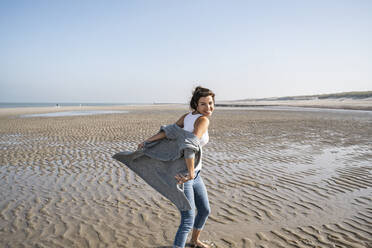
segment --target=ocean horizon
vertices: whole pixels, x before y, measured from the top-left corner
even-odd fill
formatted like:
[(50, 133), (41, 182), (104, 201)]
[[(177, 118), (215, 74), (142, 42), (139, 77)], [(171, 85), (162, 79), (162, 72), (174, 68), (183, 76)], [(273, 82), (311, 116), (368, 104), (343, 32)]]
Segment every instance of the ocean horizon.
[(104, 103), (94, 103), (74, 102), (0, 102), (0, 108), (12, 108), (33, 107), (49, 107), (80, 106), (118, 106), (139, 105), (145, 105), (160, 104), (158, 103), (108, 103), (110, 102)]

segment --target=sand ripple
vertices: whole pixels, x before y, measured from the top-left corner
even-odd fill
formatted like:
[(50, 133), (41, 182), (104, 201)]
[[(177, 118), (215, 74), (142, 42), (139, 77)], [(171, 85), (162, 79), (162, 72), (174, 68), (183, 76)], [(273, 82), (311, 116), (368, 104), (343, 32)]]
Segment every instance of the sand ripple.
[[(371, 116), (358, 112), (344, 112), (259, 111), (239, 109), (233, 110), (217, 109), (211, 123), (210, 132), (211, 141), (204, 149), (203, 177), (208, 189), (212, 212), (202, 235), (202, 239), (218, 247), (372, 247), (372, 133)], [(135, 149), (137, 143), (157, 131), (160, 125), (174, 122), (184, 111), (185, 107), (171, 108), (165, 107), (124, 107), (115, 109), (130, 112), (104, 115), (46, 118), (20, 118), (4, 115), (0, 117), (0, 247), (166, 247), (171, 245), (179, 222), (179, 213), (172, 204), (144, 183), (140, 178), (111, 158), (112, 154), (122, 150)]]

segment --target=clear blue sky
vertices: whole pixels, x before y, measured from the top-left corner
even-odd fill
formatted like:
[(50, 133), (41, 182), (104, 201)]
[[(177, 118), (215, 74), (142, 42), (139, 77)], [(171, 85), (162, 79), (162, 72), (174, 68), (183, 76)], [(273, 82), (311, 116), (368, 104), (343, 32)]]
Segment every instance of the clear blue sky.
[(372, 90), (372, 1), (368, 0), (276, 0), (268, 1), (170, 0), (96, 1), (90, 0), (34, 1), (2, 0), (0, 4), (0, 102), (186, 102), (194, 86), (201, 84), (215, 91), (219, 100), (327, 93), (349, 91)]

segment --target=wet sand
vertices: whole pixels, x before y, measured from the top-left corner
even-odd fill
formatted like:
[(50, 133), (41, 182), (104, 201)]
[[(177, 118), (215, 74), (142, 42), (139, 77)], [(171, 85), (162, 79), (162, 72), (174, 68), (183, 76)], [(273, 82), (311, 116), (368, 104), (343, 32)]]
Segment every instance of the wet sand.
[[(217, 108), (211, 120), (210, 141), (204, 148), (204, 162), (202, 174), (208, 190), (212, 211), (201, 237), (216, 247), (372, 247), (372, 113), (360, 111), (258, 110), (239, 108)], [(187, 110), (187, 106), (177, 105), (151, 106), (83, 107), (83, 110), (92, 110), (129, 111), (125, 113), (79, 116), (43, 117), (19, 118), (23, 114), (81, 110), (75, 107), (61, 108), (38, 108), (0, 109), (0, 247), (170, 247), (179, 223), (179, 213), (171, 203), (143, 182), (139, 177), (110, 157), (118, 151), (135, 149), (137, 143), (156, 132), (161, 125), (172, 123)]]

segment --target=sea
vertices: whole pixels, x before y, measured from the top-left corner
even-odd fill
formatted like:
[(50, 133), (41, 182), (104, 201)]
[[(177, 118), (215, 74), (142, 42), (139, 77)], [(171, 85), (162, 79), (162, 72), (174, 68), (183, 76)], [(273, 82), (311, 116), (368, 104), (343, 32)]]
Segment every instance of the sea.
[(60, 111), (64, 109), (62, 107), (75, 106), (81, 107), (86, 106), (96, 106), (94, 107), (103, 106), (132, 106), (160, 104), (165, 104), (163, 103), (58, 103), (44, 102), (34, 103), (36, 102), (30, 103), (6, 103), (2, 102), (4, 103), (0, 103), (0, 109), (11, 108), (24, 108), (31, 107), (29, 108), (38, 107), (55, 107), (56, 111), (52, 111), (48, 113), (25, 114), (18, 116), (22, 118), (39, 117), (51, 117), (74, 116), (98, 115), (105, 114), (124, 114), (130, 111), (116, 110), (86, 110), (64, 111)]
[[(132, 103), (49, 103), (41, 102), (39, 103), (0, 103), (0, 108), (21, 108), (28, 107), (32, 108), (33, 107), (56, 107), (56, 109), (63, 109), (63, 107), (72, 106), (115, 106), (142, 105), (144, 104)], [(27, 114), (18, 116), (22, 118), (39, 117), (51, 117), (74, 116), (98, 115), (103, 114), (124, 114), (129, 112), (125, 111), (101, 110), (84, 110), (82, 111), (62, 111), (55, 112), (53, 111), (49, 113)]]
[(53, 107), (74, 106), (121, 106), (126, 105), (124, 106), (133, 105), (144, 105), (153, 104), (151, 103), (74, 103), (68, 102), (64, 103), (48, 102), (31, 102), (33, 103), (27, 102), (14, 102), (10, 103), (6, 102), (0, 102), (0, 108), (10, 108), (31, 107)]

